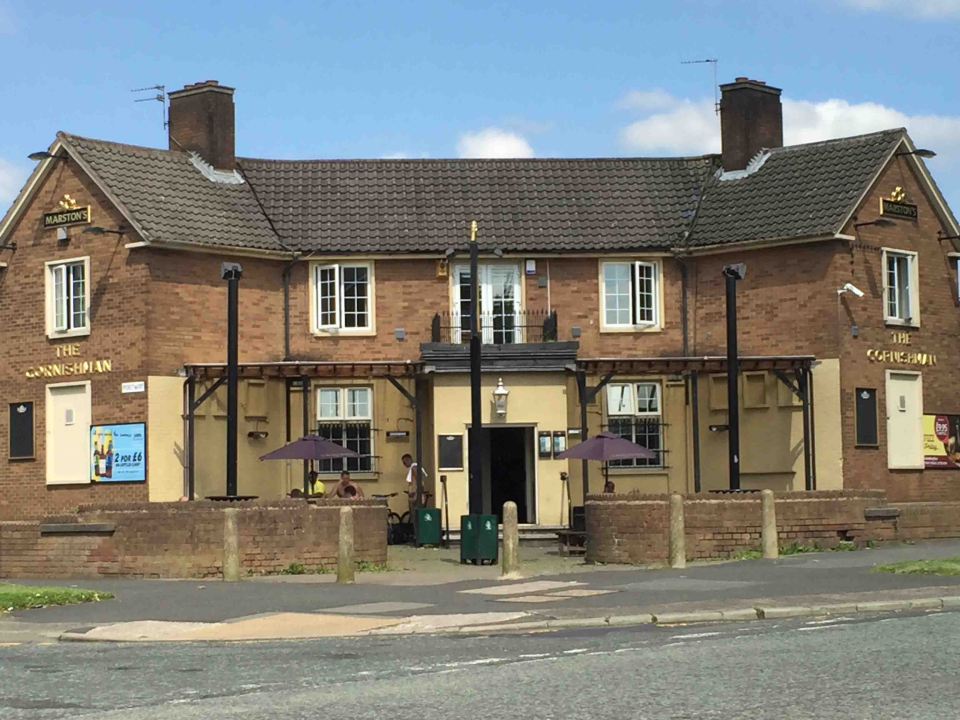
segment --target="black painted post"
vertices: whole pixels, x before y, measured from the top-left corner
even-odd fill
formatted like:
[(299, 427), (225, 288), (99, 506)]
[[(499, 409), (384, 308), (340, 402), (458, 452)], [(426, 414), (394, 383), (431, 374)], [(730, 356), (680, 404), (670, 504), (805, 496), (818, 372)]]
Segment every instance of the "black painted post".
[(238, 326), (239, 320), (238, 305), (239, 281), (242, 276), (242, 267), (236, 263), (223, 262), (221, 266), (221, 277), (228, 282), (227, 362), (227, 430), (226, 453), (226, 495), (233, 496), (238, 495), (237, 463), (238, 451)]
[(727, 369), (728, 417), (729, 489), (740, 490), (739, 396), (738, 389), (739, 362), (737, 342), (736, 282), (743, 279), (746, 269), (744, 264), (728, 265), (723, 270), (726, 288)]
[(471, 426), (468, 441), (468, 462), (469, 472), (468, 485), (469, 513), (478, 514), (483, 512), (483, 493), (481, 473), (482, 435), (481, 372), (481, 343), (479, 313), (480, 315), (478, 276), (479, 254), (477, 242), (477, 224), (474, 220), (471, 225), (470, 253), (470, 361), (471, 405)]

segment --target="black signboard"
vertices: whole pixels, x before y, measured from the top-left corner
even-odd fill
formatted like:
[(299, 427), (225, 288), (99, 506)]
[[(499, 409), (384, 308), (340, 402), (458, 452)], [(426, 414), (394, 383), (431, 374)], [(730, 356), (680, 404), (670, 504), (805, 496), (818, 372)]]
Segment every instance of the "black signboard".
[(463, 457), (463, 436), (462, 435), (440, 435), (438, 439), (439, 470), (460, 470), (464, 468)]
[(913, 220), (918, 219), (918, 206), (914, 204), (883, 198), (881, 201), (881, 215)]
[(877, 389), (863, 388), (857, 388), (855, 392), (856, 446), (876, 447), (878, 444)]
[(9, 404), (9, 459), (35, 459), (34, 407), (32, 402), (21, 402)]

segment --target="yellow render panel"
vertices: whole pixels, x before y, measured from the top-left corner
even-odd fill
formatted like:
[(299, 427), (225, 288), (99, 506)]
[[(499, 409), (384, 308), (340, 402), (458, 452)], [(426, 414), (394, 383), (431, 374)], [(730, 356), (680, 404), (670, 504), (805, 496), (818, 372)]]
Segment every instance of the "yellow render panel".
[(147, 381), (148, 406), (147, 421), (147, 480), (149, 501), (154, 502), (175, 501), (184, 495), (184, 424), (182, 419), (184, 378), (163, 376), (148, 376)]

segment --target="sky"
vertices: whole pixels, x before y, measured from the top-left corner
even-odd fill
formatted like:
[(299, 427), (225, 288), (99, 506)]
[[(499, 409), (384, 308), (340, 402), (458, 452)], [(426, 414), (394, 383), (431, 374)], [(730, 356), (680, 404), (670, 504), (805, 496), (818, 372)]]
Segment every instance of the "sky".
[[(0, 0), (0, 207), (8, 207), (32, 168), (28, 153), (49, 147), (58, 129), (88, 137), (165, 148), (161, 103), (148, 99), (158, 91), (130, 92), (136, 88), (164, 84), (168, 92), (207, 78), (235, 87), (237, 151), (243, 157), (299, 158), (591, 157), (695, 155), (719, 150), (719, 120), (714, 111), (714, 67), (720, 84), (745, 75), (783, 89), (785, 143), (792, 144), (905, 126), (918, 146), (938, 152), (928, 164), (956, 214), (960, 211), (960, 0), (592, 0), (319, 0), (143, 2)], [(686, 62), (716, 58), (718, 64)]]

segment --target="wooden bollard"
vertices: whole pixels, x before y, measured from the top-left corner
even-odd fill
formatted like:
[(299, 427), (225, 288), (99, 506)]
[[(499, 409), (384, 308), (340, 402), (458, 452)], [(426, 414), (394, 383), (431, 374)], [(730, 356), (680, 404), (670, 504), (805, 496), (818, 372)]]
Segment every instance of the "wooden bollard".
[(501, 573), (504, 578), (517, 577), (519, 572), (518, 537), (518, 512), (516, 502), (508, 501), (503, 504), (503, 536), (502, 543), (503, 547)]
[(677, 493), (672, 493), (670, 497), (669, 556), (671, 567), (681, 569), (686, 567), (685, 538), (684, 509), (684, 497)]
[(338, 550), (337, 573), (337, 582), (346, 584), (353, 583), (355, 578), (354, 544), (354, 534), (353, 511), (351, 507), (341, 507), (339, 515)]
[(777, 559), (779, 555), (779, 548), (775, 506), (775, 499), (773, 491), (765, 488), (761, 493), (762, 518), (761, 535), (763, 559)]

